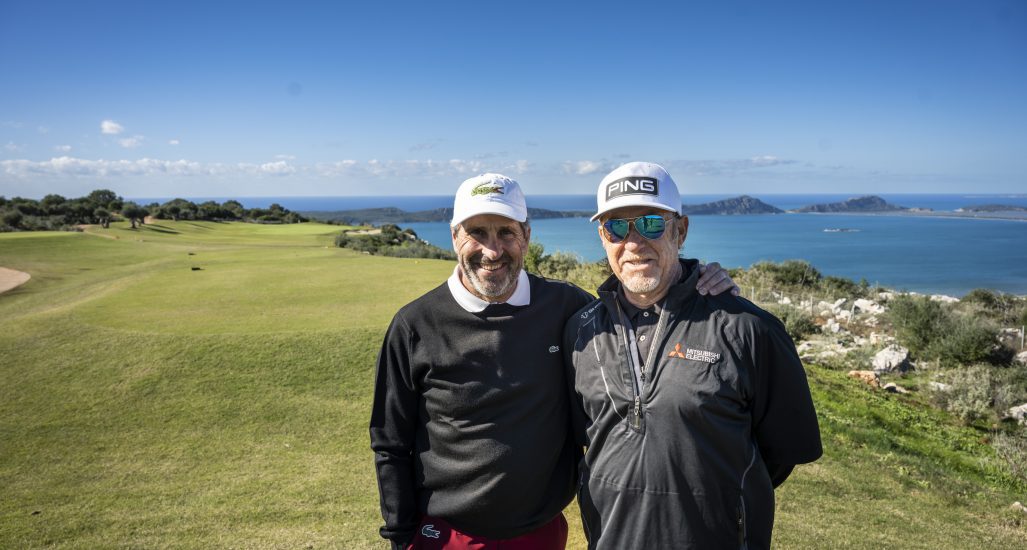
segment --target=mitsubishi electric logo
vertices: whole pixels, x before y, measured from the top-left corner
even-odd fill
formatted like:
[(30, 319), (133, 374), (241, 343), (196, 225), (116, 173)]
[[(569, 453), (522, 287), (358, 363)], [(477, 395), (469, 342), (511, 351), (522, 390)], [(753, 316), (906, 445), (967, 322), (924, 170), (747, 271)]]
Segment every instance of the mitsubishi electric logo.
[(698, 361), (713, 364), (720, 360), (721, 354), (714, 352), (692, 348), (686, 348), (682, 354), (682, 345), (678, 342), (672, 352), (671, 350), (667, 357)]
[(720, 360), (721, 355), (719, 353), (691, 348), (687, 348), (685, 354), (684, 358), (708, 363), (712, 364)]
[(645, 177), (626, 177), (608, 183), (606, 190), (606, 199), (608, 200), (625, 195), (653, 195), (655, 196), (659, 194), (659, 183), (657, 179)]

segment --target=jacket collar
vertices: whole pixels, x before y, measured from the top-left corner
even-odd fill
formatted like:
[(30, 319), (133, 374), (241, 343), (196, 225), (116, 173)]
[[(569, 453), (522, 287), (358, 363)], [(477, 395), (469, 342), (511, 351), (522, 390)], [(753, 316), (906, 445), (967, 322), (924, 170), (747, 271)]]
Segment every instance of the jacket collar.
[[(698, 296), (696, 285), (699, 277), (698, 260), (694, 259), (679, 259), (682, 269), (682, 275), (680, 280), (669, 288), (664, 307), (678, 309), (686, 302)], [(620, 281), (612, 274), (598, 289), (599, 298), (610, 311), (617, 311), (616, 301), (618, 293), (622, 292)]]

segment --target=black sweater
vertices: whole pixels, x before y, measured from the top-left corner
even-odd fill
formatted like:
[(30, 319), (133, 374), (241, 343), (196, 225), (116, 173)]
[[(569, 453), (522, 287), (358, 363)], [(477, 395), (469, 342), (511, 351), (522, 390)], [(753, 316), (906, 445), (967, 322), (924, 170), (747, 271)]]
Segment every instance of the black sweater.
[(572, 499), (575, 463), (579, 453), (568, 436), (568, 404), (560, 346), (565, 320), (593, 298), (573, 285), (529, 276), (531, 296), (530, 306), (491, 305), (478, 314), (461, 309), (445, 283), (401, 309), (390, 324), (378, 360), (370, 436), (375, 456), (384, 525), (380, 534), (398, 546), (411, 540), (422, 515), (441, 518), (465, 533), (498, 539), (515, 537), (533, 530), (553, 519)]

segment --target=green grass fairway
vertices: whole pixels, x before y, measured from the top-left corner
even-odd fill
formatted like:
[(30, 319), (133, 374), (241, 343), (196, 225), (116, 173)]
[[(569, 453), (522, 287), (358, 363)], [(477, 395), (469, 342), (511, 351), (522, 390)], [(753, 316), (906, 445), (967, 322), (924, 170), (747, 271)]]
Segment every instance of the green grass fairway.
[[(161, 221), (132, 231), (123, 223), (82, 233), (0, 234), (0, 266), (30, 272), (32, 280), (0, 297), (0, 548), (386, 548), (376, 532), (380, 521), (368, 432), (374, 361), (386, 326), (397, 308), (444, 281), (452, 269), (452, 262), (371, 257), (331, 246), (339, 227), (317, 224), (281, 225)], [(809, 371), (824, 434), (827, 456), (815, 465), (801, 467), (778, 493), (777, 548), (1014, 548), (1027, 546), (1027, 522), (1006, 510), (1014, 500), (1027, 501), (1027, 488), (1011, 477), (977, 433), (907, 399), (867, 390), (837, 373), (813, 366)], [(584, 548), (576, 511), (570, 508), (571, 548)]]

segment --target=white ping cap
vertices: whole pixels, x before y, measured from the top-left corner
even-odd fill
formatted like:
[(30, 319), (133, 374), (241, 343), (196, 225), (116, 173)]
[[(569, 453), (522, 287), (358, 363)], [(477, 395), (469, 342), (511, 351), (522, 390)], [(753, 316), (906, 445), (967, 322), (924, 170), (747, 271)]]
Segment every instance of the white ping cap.
[(658, 164), (647, 162), (630, 162), (617, 168), (604, 177), (597, 190), (597, 212), (590, 220), (595, 221), (605, 212), (626, 206), (647, 206), (681, 214), (681, 199), (677, 186), (667, 171)]

